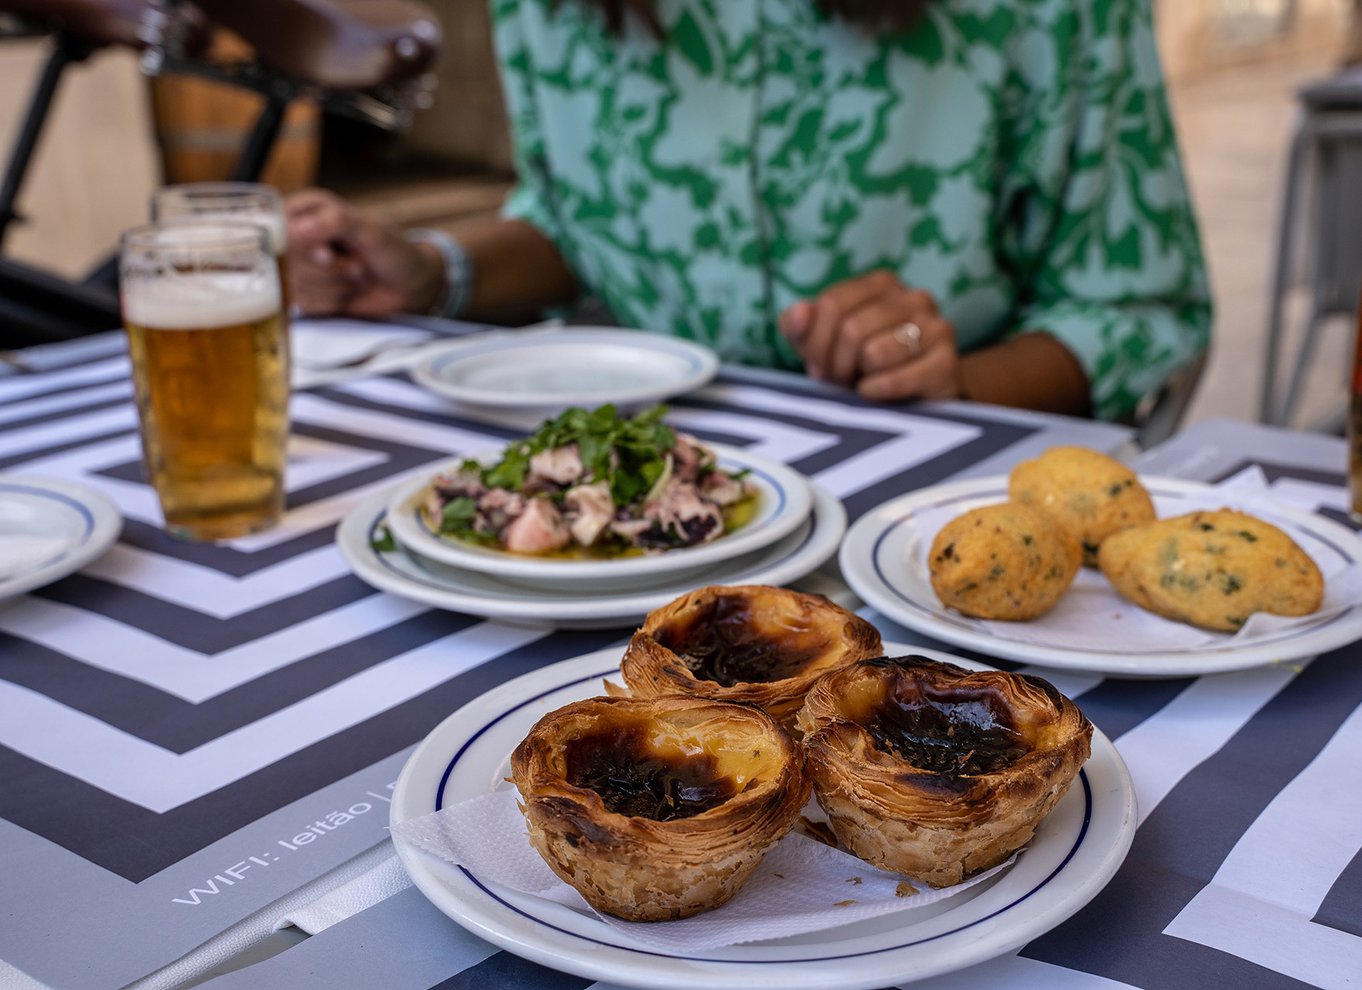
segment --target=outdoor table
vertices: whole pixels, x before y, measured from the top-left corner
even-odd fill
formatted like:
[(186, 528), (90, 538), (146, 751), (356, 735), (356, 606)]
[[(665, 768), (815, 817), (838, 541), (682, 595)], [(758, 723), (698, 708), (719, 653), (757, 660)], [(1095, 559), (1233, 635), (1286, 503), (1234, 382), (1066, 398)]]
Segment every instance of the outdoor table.
[[(550, 630), (447, 612), (375, 590), (353, 575), (333, 542), (337, 524), (360, 502), (439, 461), (502, 444), (524, 430), (471, 417), (413, 384), (404, 371), (418, 350), (390, 353), (356, 367), (303, 375), (292, 402), (288, 515), (277, 529), (222, 545), (194, 545), (166, 537), (142, 469), (123, 338), (116, 333), (10, 355), (0, 379), (0, 472), (74, 479), (107, 493), (125, 517), (117, 545), (79, 572), (0, 606), (0, 987), (367, 987), (605, 987), (522, 959), (465, 932), (405, 882), (386, 831), (390, 791), (411, 749), (447, 715), (500, 683), (558, 661), (623, 643), (632, 629)], [(1115, 745), (1133, 776), (1140, 822), (1129, 857), (1109, 885), (1071, 919), (1012, 954), (918, 984), (926, 988), (1150, 988), (1358, 986), (1362, 967), (1362, 648), (1357, 642), (1313, 659), (1211, 676), (1148, 680), (1068, 676), (1065, 689)], [(1201, 422), (1154, 449), (1139, 453), (1125, 427), (966, 403), (875, 404), (797, 376), (725, 367), (712, 384), (669, 403), (692, 433), (786, 462), (839, 497), (852, 521), (889, 498), (947, 480), (995, 475), (1055, 444), (1079, 444), (1121, 456), (1145, 473), (1216, 482), (1256, 465), (1293, 503), (1347, 521), (1343, 440), (1227, 421)], [(834, 560), (800, 584), (859, 609), (891, 641), (951, 651), (861, 605), (842, 583)], [(420, 324), (434, 333), (476, 329)]]

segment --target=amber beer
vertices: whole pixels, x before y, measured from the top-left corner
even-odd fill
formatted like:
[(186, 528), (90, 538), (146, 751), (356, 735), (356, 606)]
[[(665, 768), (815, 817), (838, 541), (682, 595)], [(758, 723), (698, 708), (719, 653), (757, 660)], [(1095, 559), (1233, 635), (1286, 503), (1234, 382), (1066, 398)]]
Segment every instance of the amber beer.
[(161, 503), (167, 529), (174, 535), (197, 540), (224, 540), (267, 528), (281, 517), (284, 500), (283, 480), (289, 400), (287, 342), (277, 270), (263, 231), (249, 224), (179, 221), (153, 225), (125, 235), (121, 268), (124, 323), (128, 334), (146, 469)]

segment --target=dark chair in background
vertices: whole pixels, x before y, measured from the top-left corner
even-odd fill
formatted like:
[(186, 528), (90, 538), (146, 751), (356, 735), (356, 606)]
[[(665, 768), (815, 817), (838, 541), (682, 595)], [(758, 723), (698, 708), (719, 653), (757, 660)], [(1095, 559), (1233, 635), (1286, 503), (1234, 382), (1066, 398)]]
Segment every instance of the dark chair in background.
[[(405, 128), (413, 110), (429, 102), (442, 40), (439, 25), (424, 7), (409, 0), (148, 0), (0, 0), (0, 28), (10, 35), (51, 37), (51, 50), (32, 91), (0, 184), (0, 345), (14, 347), (59, 340), (110, 329), (120, 324), (113, 257), (76, 282), (2, 256), (5, 233), (20, 217), (16, 204), (64, 71), (102, 49), (121, 46), (139, 51), (147, 74), (192, 74), (256, 93), (263, 97), (260, 111), (242, 141), (230, 178), (245, 181), (258, 179), (277, 140), (287, 107), (301, 97), (316, 100), (325, 112), (354, 117), (384, 129)], [(250, 46), (250, 57), (225, 63), (204, 57), (215, 25), (231, 30)]]

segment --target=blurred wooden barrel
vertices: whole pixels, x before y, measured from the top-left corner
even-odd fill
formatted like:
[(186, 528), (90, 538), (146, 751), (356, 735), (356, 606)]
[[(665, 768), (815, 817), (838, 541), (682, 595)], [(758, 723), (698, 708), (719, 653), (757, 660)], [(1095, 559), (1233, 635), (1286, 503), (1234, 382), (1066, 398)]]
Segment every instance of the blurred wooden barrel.
[[(164, 183), (228, 180), (265, 100), (251, 91), (189, 75), (167, 74), (151, 78), (151, 101), (154, 125), (162, 163)], [(280, 132), (260, 180), (287, 193), (315, 183), (321, 136), (321, 113), (313, 101), (297, 100), (287, 109)], [(220, 31), (209, 57), (226, 61), (244, 57), (250, 50), (236, 37)]]

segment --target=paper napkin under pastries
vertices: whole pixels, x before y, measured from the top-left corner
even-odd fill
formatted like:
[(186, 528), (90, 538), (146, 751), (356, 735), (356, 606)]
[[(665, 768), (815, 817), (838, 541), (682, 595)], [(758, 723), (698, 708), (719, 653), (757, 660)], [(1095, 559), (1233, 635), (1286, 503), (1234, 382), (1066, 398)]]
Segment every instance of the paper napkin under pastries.
[(393, 837), (466, 869), (478, 878), (596, 916), (636, 941), (670, 952), (693, 951), (808, 933), (935, 903), (984, 881), (1008, 867), (1012, 860), (957, 886), (937, 890), (876, 869), (854, 857), (799, 834), (789, 834), (772, 849), (733, 900), (714, 910), (682, 920), (659, 922), (627, 922), (593, 912), (577, 892), (553, 874), (529, 842), (516, 791), (507, 788), (392, 826)]
[[(1157, 516), (1161, 519), (1194, 511), (1232, 508), (1257, 516), (1285, 530), (1318, 565), (1325, 580), (1325, 596), (1319, 611), (1298, 618), (1257, 612), (1235, 634), (1215, 633), (1156, 615), (1120, 596), (1097, 569), (1083, 567), (1056, 606), (1043, 616), (1023, 623), (964, 619), (996, 638), (1066, 649), (1109, 649), (1114, 641), (1138, 644), (1142, 651), (1174, 651), (1200, 648), (1212, 643), (1249, 641), (1278, 630), (1310, 626), (1356, 606), (1362, 599), (1362, 568), (1340, 555), (1337, 550), (1306, 535), (1281, 519), (1281, 504), (1274, 500), (1262, 472), (1254, 467), (1199, 495), (1183, 495), (1170, 500), (1154, 495)], [(913, 517), (916, 536), (909, 564), (923, 574), (928, 574), (928, 552), (938, 530), (963, 510), (956, 505), (929, 510)]]

